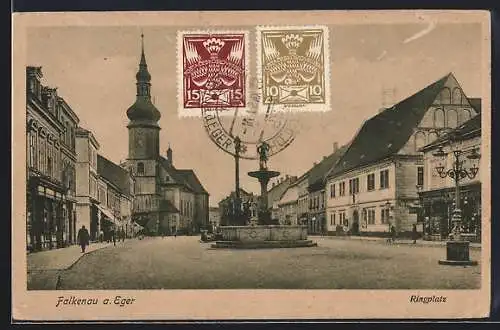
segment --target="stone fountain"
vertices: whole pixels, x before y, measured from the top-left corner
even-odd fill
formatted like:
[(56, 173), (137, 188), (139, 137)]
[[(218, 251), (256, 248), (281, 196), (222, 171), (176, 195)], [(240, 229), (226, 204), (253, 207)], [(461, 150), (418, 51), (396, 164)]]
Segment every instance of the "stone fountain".
[(221, 227), (222, 235), (223, 239), (212, 245), (213, 248), (238, 248), (243, 249), (308, 247), (317, 246), (317, 244), (307, 239), (307, 227), (297, 225), (293, 226), (276, 224), (273, 223), (270, 214), (268, 204), (267, 186), (271, 178), (279, 176), (281, 172), (269, 170), (267, 165), (269, 146), (266, 142), (262, 142), (257, 148), (259, 155), (259, 170), (249, 172), (248, 175), (259, 180), (261, 193), (259, 203), (258, 225), (242, 226), (225, 226)]

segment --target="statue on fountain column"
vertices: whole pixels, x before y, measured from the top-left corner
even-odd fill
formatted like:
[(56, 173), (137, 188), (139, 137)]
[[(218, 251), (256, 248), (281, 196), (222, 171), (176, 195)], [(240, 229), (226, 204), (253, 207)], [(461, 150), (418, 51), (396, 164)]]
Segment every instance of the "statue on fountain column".
[(267, 165), (268, 155), (270, 147), (269, 144), (264, 141), (257, 147), (257, 151), (259, 155), (259, 165), (261, 170), (266, 169), (267, 169)]

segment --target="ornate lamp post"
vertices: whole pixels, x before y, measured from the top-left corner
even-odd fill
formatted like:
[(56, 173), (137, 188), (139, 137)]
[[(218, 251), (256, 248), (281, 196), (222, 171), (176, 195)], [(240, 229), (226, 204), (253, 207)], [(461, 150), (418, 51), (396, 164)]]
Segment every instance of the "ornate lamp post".
[(460, 204), (460, 181), (466, 178), (473, 179), (477, 174), (479, 170), (475, 162), (481, 157), (475, 148), (465, 157), (473, 162), (472, 167), (466, 168), (463, 156), (464, 152), (457, 148), (453, 148), (452, 144), (458, 140), (452, 137), (450, 140), (450, 148), (452, 148), (453, 158), (453, 162), (451, 168), (445, 169), (443, 162), (447, 156), (441, 145), (433, 156), (439, 159), (439, 164), (435, 168), (439, 176), (442, 178), (450, 177), (455, 182), (455, 198), (454, 209), (452, 213), (452, 229), (450, 235), (450, 239), (447, 243), (447, 256), (446, 260), (440, 260), (438, 264), (455, 265), (476, 265), (478, 261), (471, 261), (469, 257), (469, 242), (463, 239), (462, 234), (462, 212)]

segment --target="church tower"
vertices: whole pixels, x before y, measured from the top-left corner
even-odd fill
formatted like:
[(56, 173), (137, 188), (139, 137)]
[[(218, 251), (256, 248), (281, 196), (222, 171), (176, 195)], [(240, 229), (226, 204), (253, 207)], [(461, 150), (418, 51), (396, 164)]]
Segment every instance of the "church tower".
[(137, 90), (135, 103), (127, 110), (127, 116), (130, 121), (127, 127), (129, 131), (129, 160), (148, 159), (156, 159), (159, 155), (159, 132), (160, 128), (158, 124), (161, 114), (151, 101), (151, 76), (148, 70), (144, 50), (144, 36), (141, 34), (141, 57), (139, 65), (139, 69), (136, 75), (136, 88)]
[(148, 70), (144, 49), (144, 37), (141, 33), (141, 56), (138, 70), (136, 74), (136, 99), (134, 104), (128, 108), (126, 113), (129, 120), (127, 127), (129, 134), (129, 150), (127, 162), (127, 167), (131, 170), (135, 177), (135, 186), (134, 213), (133, 217), (144, 226), (151, 223), (155, 224), (158, 220), (158, 209), (159, 199), (157, 185), (159, 150), (159, 134), (160, 128), (158, 122), (161, 116), (160, 112), (151, 101), (151, 76)]

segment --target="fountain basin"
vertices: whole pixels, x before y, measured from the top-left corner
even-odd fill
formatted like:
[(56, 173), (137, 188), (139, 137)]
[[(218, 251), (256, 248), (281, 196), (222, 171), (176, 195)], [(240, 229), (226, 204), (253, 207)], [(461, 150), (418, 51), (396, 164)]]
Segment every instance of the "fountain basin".
[(301, 226), (267, 225), (261, 225), (257, 226), (224, 226), (220, 228), (222, 235), (222, 240), (217, 241), (212, 247), (217, 248), (253, 249), (264, 248), (283, 248), (308, 247), (317, 246), (317, 244), (307, 239), (307, 226)]

